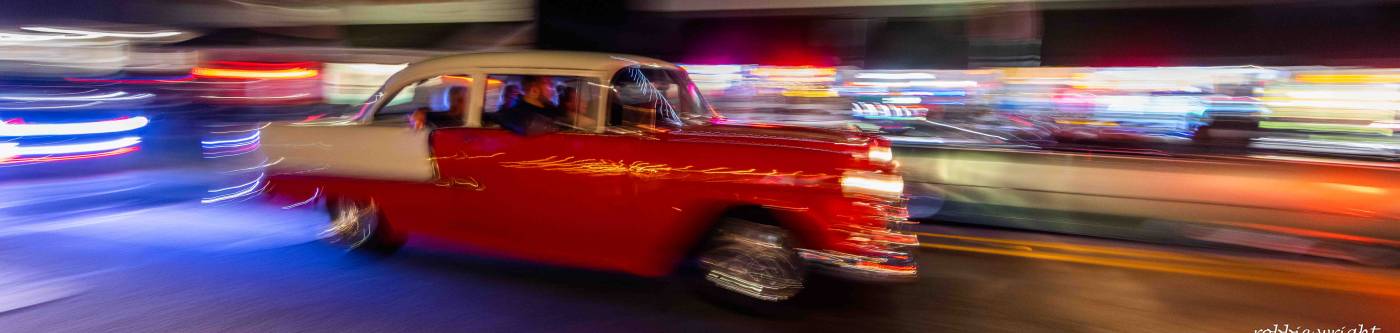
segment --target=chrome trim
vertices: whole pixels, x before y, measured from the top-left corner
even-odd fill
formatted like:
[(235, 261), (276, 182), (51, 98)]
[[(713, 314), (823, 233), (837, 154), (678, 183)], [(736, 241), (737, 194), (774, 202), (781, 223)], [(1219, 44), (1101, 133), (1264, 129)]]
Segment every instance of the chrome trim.
[(706, 280), (720, 288), (765, 301), (782, 301), (794, 296), (804, 287), (803, 263), (789, 246), (788, 233), (779, 227), (759, 224), (741, 219), (732, 218), (724, 221), (716, 232), (712, 246), (701, 253), (699, 257), (700, 266), (704, 271)]
[(883, 282), (905, 282), (917, 279), (918, 266), (913, 253), (919, 248), (918, 236), (908, 233), (910, 226), (917, 223), (907, 220), (906, 199), (867, 200), (856, 201), (853, 205), (873, 208), (874, 214), (863, 217), (875, 221), (884, 221), (884, 227), (855, 226), (835, 231), (842, 233), (847, 237), (844, 241), (864, 250), (868, 255), (861, 255), (830, 250), (806, 249), (799, 249), (799, 255), (809, 267), (816, 271), (850, 279)]
[(897, 256), (875, 257), (863, 256), (827, 250), (799, 249), (799, 254), (809, 267), (815, 271), (853, 280), (880, 282), (909, 282), (918, 278), (918, 266), (910, 252), (904, 252), (903, 259)]
[(362, 203), (343, 197), (334, 199), (334, 204), (329, 199), (327, 202), (331, 219), (329, 225), (320, 233), (320, 237), (331, 243), (350, 249), (360, 248), (368, 244), (377, 231), (379, 220), (379, 209), (373, 201)]

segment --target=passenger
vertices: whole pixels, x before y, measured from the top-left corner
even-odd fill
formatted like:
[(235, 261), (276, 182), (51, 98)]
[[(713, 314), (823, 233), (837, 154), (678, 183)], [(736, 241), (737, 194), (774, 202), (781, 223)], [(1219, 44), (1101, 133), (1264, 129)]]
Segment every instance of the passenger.
[(529, 76), (522, 80), (523, 97), (512, 107), (500, 112), (498, 120), (504, 128), (520, 134), (527, 135), (559, 131), (559, 122), (565, 121), (567, 115), (553, 102), (556, 91), (549, 76)]
[(579, 104), (577, 100), (577, 89), (572, 87), (562, 86), (563, 88), (558, 91), (559, 108), (570, 116), (582, 111), (579, 108)]
[(587, 130), (596, 125), (595, 120), (591, 115), (587, 113), (587, 107), (580, 98), (575, 87), (564, 86), (559, 92), (559, 105), (561, 110), (564, 111), (568, 118), (572, 120), (572, 126), (581, 130)]
[(505, 86), (501, 94), (501, 101), (496, 110), (501, 111), (514, 107), (519, 101), (522, 95), (521, 91), (519, 86), (512, 84)]
[(448, 88), (447, 96), (448, 108), (446, 112), (434, 112), (428, 107), (423, 107), (416, 110), (410, 116), (410, 123), (413, 129), (423, 129), (429, 126), (434, 128), (457, 127), (464, 126), (464, 119), (467, 101), (467, 88), (459, 86), (453, 86)]

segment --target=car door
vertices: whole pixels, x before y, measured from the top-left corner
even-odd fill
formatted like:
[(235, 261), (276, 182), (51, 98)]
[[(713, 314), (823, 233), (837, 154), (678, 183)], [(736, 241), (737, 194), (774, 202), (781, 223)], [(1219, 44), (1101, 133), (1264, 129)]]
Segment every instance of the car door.
[(675, 259), (686, 251), (715, 217), (710, 215), (723, 198), (742, 194), (735, 192), (726, 192), (723, 171), (712, 173), (706, 170), (723, 170), (732, 165), (725, 165), (726, 156), (739, 150), (716, 149), (714, 144), (675, 139), (671, 132), (707, 121), (713, 113), (703, 102), (696, 87), (678, 70), (630, 65), (610, 74), (606, 132), (618, 141), (614, 145), (627, 147), (631, 159), (646, 167), (631, 174), (629, 218), (644, 221), (629, 231), (634, 241), (630, 245), (638, 251), (638, 265), (656, 265), (652, 269), (665, 269), (669, 260)]
[(513, 102), (503, 93), (512, 85), (519, 85), (526, 75), (491, 74), (483, 85), (485, 92), (480, 108), (482, 123), (464, 128), (440, 129), (433, 132), (432, 141), (443, 186), (456, 188), (455, 200), (462, 205), (485, 208), (463, 211), (452, 237), (484, 250), (515, 257), (554, 263), (608, 269), (625, 269), (627, 259), (619, 255), (630, 249), (629, 230), (636, 221), (627, 218), (627, 199), (632, 192), (628, 175), (631, 166), (625, 139), (600, 133), (598, 79), (584, 73), (528, 72), (525, 74), (551, 74), (554, 84), (574, 90), (575, 101), (551, 101), (557, 104), (579, 105), (579, 112), (572, 112), (564, 122), (573, 125), (555, 133), (524, 135), (506, 130), (493, 121), (495, 114)]

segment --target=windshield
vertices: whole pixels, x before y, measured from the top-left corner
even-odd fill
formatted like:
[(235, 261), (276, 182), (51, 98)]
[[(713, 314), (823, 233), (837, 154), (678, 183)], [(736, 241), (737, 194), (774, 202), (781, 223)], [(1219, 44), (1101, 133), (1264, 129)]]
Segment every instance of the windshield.
[(705, 123), (717, 115), (705, 101), (698, 88), (680, 71), (656, 68), (644, 68), (640, 66), (631, 66), (620, 70), (611, 81), (613, 96), (610, 106), (609, 124), (616, 126), (630, 126), (672, 128)]

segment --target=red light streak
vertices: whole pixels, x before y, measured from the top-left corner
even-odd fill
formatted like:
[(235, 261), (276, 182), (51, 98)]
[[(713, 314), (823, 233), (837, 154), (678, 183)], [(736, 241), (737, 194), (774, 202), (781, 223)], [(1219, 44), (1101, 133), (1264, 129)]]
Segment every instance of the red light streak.
[(280, 69), (273, 70), (257, 69), (236, 69), (197, 67), (192, 69), (192, 74), (197, 77), (212, 78), (256, 79), (299, 79), (312, 78), (319, 75), (319, 71), (314, 69), (302, 68)]
[(305, 68), (316, 67), (318, 64), (314, 62), (292, 62), (280, 63), (258, 62), (228, 61), (216, 61), (212, 64), (229, 67), (255, 67), (278, 68), (284, 69), (297, 68)]
[(0, 159), (0, 164), (36, 163), (88, 159), (120, 155), (138, 151), (139, 147), (125, 147), (109, 151), (94, 153), (73, 155), (57, 156), (23, 157)]

